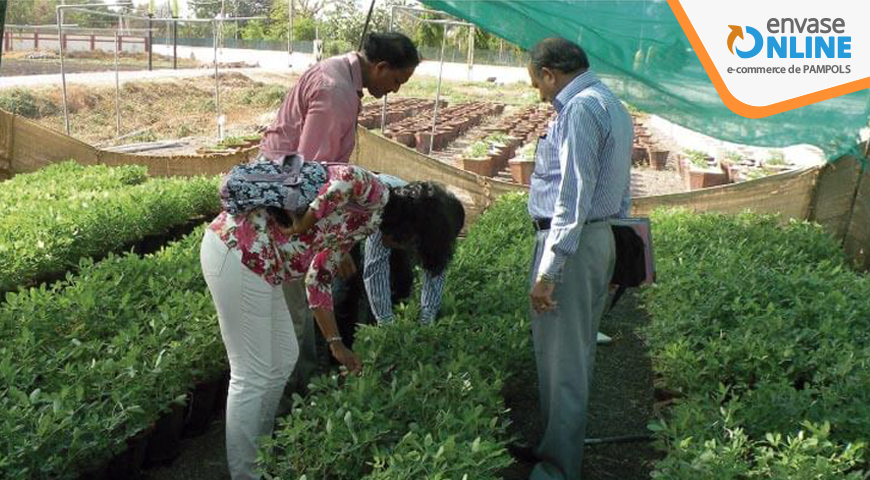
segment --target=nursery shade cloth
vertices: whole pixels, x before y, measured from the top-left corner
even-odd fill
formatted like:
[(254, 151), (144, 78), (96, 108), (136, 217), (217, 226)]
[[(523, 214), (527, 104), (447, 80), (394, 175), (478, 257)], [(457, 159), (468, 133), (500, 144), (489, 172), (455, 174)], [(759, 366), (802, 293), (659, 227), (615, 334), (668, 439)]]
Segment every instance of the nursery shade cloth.
[(660, 116), (679, 125), (725, 141), (769, 147), (782, 147), (797, 144), (812, 144), (822, 149), (830, 162), (845, 154), (858, 155), (858, 132), (870, 122), (870, 90), (864, 90), (762, 119), (748, 119), (731, 112), (723, 103), (668, 4), (663, 0), (620, 1), (616, 0), (538, 0), (530, 1), (508, 0), (422, 0), (423, 4), (463, 19), (528, 50), (543, 38), (557, 36), (579, 43), (587, 53), (592, 67), (618, 96), (639, 110)]

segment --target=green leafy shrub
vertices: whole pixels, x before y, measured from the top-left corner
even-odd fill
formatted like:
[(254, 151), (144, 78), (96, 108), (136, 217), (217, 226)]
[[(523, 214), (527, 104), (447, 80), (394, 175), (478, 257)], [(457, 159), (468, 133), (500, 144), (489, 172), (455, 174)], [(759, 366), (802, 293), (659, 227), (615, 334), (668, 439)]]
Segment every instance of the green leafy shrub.
[(690, 163), (698, 167), (703, 168), (708, 168), (707, 153), (702, 151), (696, 150), (688, 149), (683, 151), (683, 153)]
[(337, 39), (335, 40), (328, 40), (324, 41), (323, 48), (323, 52), (324, 58), (340, 55), (344, 54), (353, 50), (354, 48), (350, 43), (344, 40)]
[[(0, 197), (14, 198), (18, 195), (30, 201), (11, 201), (0, 204), (0, 262), (4, 267), (0, 275), (0, 291), (7, 291), (45, 277), (61, 274), (77, 264), (81, 257), (104, 255), (148, 235), (165, 233), (172, 226), (184, 224), (198, 215), (211, 215), (219, 211), (216, 178), (157, 178), (142, 182), (141, 169), (122, 169), (117, 173), (104, 167), (85, 167), (81, 172), (91, 172), (76, 178), (79, 167), (64, 165), (46, 174), (36, 173), (42, 181), (32, 181), (21, 175), (15, 177), (19, 182), (10, 189), (4, 188)], [(63, 186), (69, 180), (72, 186)]]
[(767, 165), (776, 166), (781, 166), (787, 164), (785, 156), (781, 151), (777, 150), (777, 151), (772, 152), (764, 163)]
[(203, 231), (199, 229), (181, 241), (145, 258), (135, 255), (113, 256), (98, 263), (83, 258), (79, 273), (48, 289), (45, 285), (9, 295), (0, 310), (0, 393), (0, 475), (5, 480), (75, 479), (86, 468), (106, 461), (126, 448), (125, 439), (150, 426), (174, 402), (183, 402), (185, 395), (197, 381), (213, 377), (228, 368), (212, 302), (199, 269), (199, 245)]
[(58, 106), (46, 98), (35, 95), (28, 89), (18, 88), (14, 88), (7, 92), (0, 95), (0, 109), (2, 109), (21, 116), (33, 119), (59, 114)]
[(263, 136), (259, 134), (245, 134), (247, 135), (233, 136), (228, 136), (222, 141), (217, 144), (217, 147), (222, 148), (229, 148), (243, 146), (249, 144), (250, 142), (260, 140)]
[(525, 215), (525, 196), (513, 195), (502, 198), (476, 222), (459, 248), (448, 272), (448, 288), (442, 309), (447, 315), (434, 325), (419, 326), (414, 304), (391, 326), (362, 328), (358, 333), (354, 349), (363, 357), (364, 375), (341, 380), (335, 376), (316, 378), (310, 386), (311, 393), (307, 399), (296, 397), (293, 412), (280, 421), (274, 437), (260, 452), (267, 474), (274, 478), (317, 478), (377, 480), (419, 478), (494, 479), (513, 461), (504, 447), (507, 440), (507, 416), (500, 391), (505, 377), (532, 363), (528, 321), (525, 317), (525, 277), (532, 232)]
[(780, 224), (777, 218), (747, 214), (733, 216), (660, 211), (654, 217), (659, 282), (644, 292), (644, 302), (654, 320), (647, 333), (657, 368), (671, 388), (685, 395), (668, 420), (654, 427), (669, 455), (658, 467), (660, 478), (857, 478), (858, 469), (866, 468), (867, 452), (863, 444), (870, 435), (870, 417), (865, 413), (870, 399), (870, 375), (864, 365), (870, 351), (867, 332), (870, 325), (870, 279), (851, 270), (841, 249), (819, 226), (803, 222)]
[(489, 154), (490, 146), (488, 142), (481, 140), (482, 141), (477, 141), (468, 146), (465, 151), (466, 155), (470, 158), (485, 158)]
[(146, 167), (136, 166), (107, 167), (102, 165), (84, 166), (70, 161), (50, 165), (33, 173), (20, 174), (5, 182), (0, 190), (0, 217), (15, 211), (19, 208), (41, 202), (66, 199), (74, 195), (89, 192), (103, 192), (140, 184), (147, 180)]
[(535, 157), (537, 148), (537, 142), (530, 142), (523, 146), (518, 156), (522, 159), (528, 161), (535, 161)]

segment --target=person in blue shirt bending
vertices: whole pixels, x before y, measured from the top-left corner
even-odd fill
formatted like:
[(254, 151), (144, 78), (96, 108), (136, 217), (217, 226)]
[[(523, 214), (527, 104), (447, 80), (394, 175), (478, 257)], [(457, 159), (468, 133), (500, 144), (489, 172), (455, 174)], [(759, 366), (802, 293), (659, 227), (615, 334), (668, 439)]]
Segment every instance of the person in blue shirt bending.
[[(359, 245), (352, 250), (353, 265), (362, 265), (361, 272), (354, 268), (344, 272), (344, 278), (339, 280), (334, 290), (336, 300), (335, 313), (340, 332), (347, 345), (352, 345), (356, 324), (387, 324), (393, 322), (393, 305), (410, 297), (413, 289), (415, 264), (422, 267), (422, 280), (420, 322), (425, 325), (433, 322), (439, 313), (445, 282), (445, 270), (452, 256), (456, 241), (465, 221), (465, 211), (460, 201), (447, 191), (445, 195), (434, 196), (432, 208), (445, 212), (445, 224), (434, 223), (432, 218), (413, 218), (400, 216), (410, 227), (413, 222), (421, 222), (429, 233), (415, 238), (399, 239), (385, 239), (379, 231), (369, 236), (361, 249)], [(380, 173), (379, 178), (393, 189), (419, 188), (395, 176)], [(418, 252), (412, 258), (411, 251)], [(418, 248), (408, 249), (413, 244)]]

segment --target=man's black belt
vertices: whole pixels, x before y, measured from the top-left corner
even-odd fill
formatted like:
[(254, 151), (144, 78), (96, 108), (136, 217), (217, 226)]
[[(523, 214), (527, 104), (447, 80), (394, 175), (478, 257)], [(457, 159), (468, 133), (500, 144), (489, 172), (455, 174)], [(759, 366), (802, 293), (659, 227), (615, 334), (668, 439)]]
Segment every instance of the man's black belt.
[(548, 230), (550, 229), (551, 219), (549, 218), (533, 218), (532, 220), (535, 231)]
[[(549, 230), (551, 225), (551, 218), (533, 218), (532, 221), (534, 227), (536, 231)], [(588, 220), (583, 224), (586, 225), (603, 221), (608, 220), (608, 218), (599, 218), (601, 219)]]

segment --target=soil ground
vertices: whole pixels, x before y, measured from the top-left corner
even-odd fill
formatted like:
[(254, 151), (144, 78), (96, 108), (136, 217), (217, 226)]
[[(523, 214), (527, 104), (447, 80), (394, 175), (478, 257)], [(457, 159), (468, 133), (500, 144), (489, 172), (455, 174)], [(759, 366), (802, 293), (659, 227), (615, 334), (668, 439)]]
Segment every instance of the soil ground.
[[(646, 426), (653, 418), (654, 391), (652, 367), (648, 348), (640, 331), (650, 320), (633, 294), (626, 294), (612, 311), (603, 318), (600, 330), (613, 338), (613, 344), (598, 346), (588, 416), (587, 439), (649, 434)], [(661, 455), (648, 440), (629, 443), (606, 443), (584, 447), (583, 478), (589, 480), (632, 480), (649, 479), (653, 464)], [(506, 404), (511, 411), (513, 434), (519, 436), (524, 444), (535, 445), (543, 433), (542, 421), (538, 411), (537, 379), (533, 364), (519, 373), (505, 385)], [(502, 474), (505, 480), (526, 480), (534, 464), (518, 462)]]

